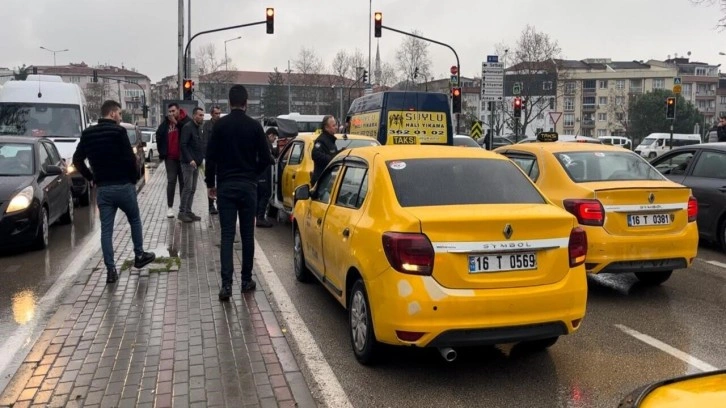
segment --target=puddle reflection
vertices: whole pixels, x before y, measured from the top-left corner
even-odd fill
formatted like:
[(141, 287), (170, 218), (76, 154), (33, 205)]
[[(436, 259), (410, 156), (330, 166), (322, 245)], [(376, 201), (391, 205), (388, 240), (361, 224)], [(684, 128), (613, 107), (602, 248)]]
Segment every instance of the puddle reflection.
[(12, 300), (12, 308), (14, 319), (19, 325), (24, 325), (31, 321), (35, 317), (36, 304), (37, 300), (34, 292), (30, 290), (24, 290), (13, 295)]

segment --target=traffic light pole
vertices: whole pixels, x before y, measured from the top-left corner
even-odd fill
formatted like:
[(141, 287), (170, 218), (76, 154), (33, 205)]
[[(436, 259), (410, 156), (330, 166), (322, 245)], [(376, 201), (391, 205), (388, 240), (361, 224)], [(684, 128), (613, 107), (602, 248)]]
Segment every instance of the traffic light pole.
[(493, 150), (494, 127), (494, 125), (495, 109), (496, 105), (494, 101), (492, 101), (491, 106), (490, 114), (489, 131), (489, 137), (487, 141), (487, 150)]
[[(461, 86), (460, 76), (461, 74), (459, 57), (455, 49), (448, 44), (431, 39), (414, 34), (403, 31), (386, 26), (381, 24), (381, 28), (385, 29), (401, 34), (409, 36), (436, 44), (446, 47), (451, 50), (454, 54), (456, 59), (457, 73), (457, 82), (458, 86)], [(457, 121), (455, 129), (458, 133), (460, 118), (458, 112), (457, 115)]]
[(669, 150), (672, 150), (673, 146), (673, 145), (674, 123), (677, 109), (677, 98), (675, 98), (674, 106), (673, 119), (671, 119), (670, 129), (670, 133)]
[[(189, 50), (191, 42), (197, 37), (201, 35), (206, 34), (229, 30), (241, 28), (258, 25), (266, 24), (268, 22), (265, 20), (262, 21), (238, 25), (203, 31), (196, 34), (190, 38), (186, 45), (184, 52), (184, 78), (188, 78), (188, 61), (187, 57)], [(183, 79), (179, 79), (180, 84)]]

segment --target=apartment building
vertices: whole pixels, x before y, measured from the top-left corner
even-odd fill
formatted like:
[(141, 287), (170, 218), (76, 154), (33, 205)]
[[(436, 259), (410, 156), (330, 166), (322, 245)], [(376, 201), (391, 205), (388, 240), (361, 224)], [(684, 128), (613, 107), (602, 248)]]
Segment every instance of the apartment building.
[(561, 92), (558, 92), (556, 105), (557, 111), (563, 113), (555, 129), (561, 134), (597, 137), (609, 135), (627, 135), (628, 115), (628, 103), (632, 97), (657, 89), (672, 89), (674, 79), (678, 74), (678, 66), (657, 61), (613, 61), (609, 59), (586, 59), (581, 61), (569, 60), (560, 61), (559, 80), (562, 84)]
[[(107, 65), (93, 67), (81, 62), (62, 66), (29, 66), (29, 73), (35, 67), (38, 74), (53, 75), (58, 75), (66, 82), (78, 84), (84, 92), (89, 106), (89, 113), (91, 117), (97, 119), (100, 114), (100, 106), (104, 100), (111, 99), (118, 101), (121, 105), (123, 110), (131, 115), (132, 123), (144, 124), (143, 113), (144, 95), (150, 99), (151, 87), (151, 82), (148, 77), (132, 69)], [(98, 84), (93, 82), (93, 73), (96, 69), (99, 78)]]
[(726, 117), (726, 74), (719, 74), (719, 84), (716, 92), (717, 96), (717, 117)]
[(717, 89), (719, 86), (719, 66), (705, 63), (692, 61), (688, 58), (680, 58), (679, 57), (666, 59), (662, 64), (666, 66), (676, 67), (678, 76), (682, 81), (682, 96), (688, 101), (692, 102), (696, 107), (704, 116), (705, 123), (709, 125), (715, 122), (717, 111)]

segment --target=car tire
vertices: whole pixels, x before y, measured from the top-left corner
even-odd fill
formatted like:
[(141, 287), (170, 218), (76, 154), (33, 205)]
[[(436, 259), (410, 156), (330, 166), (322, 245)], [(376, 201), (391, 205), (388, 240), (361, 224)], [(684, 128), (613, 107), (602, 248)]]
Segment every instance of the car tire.
[(653, 159), (657, 157), (657, 154), (654, 152), (650, 152), (652, 153), (649, 153), (648, 157), (649, 159)]
[(668, 280), (671, 277), (672, 271), (663, 271), (659, 272), (635, 272), (636, 276), (641, 283), (652, 286), (656, 286), (661, 284)]
[(66, 211), (61, 217), (58, 221), (62, 224), (71, 224), (73, 223), (74, 215), (74, 201), (73, 196), (71, 191), (69, 191), (68, 196), (69, 194), (69, 198), (67, 207)]
[(305, 264), (305, 259), (303, 250), (301, 237), (299, 229), (295, 227), (293, 230), (294, 248), (294, 268), (295, 276), (298, 281), (303, 283), (307, 283), (311, 281), (311, 274), (309, 270)]
[(366, 289), (363, 281), (359, 278), (353, 285), (348, 302), (349, 330), (353, 351), (358, 362), (364, 365), (370, 365), (375, 362), (378, 354), (379, 345), (375, 337), (371, 312)]
[(153, 158), (153, 152), (154, 151), (150, 150), (147, 156), (147, 160), (146, 161), (148, 162), (152, 162)]
[(550, 337), (542, 339), (527, 341), (522, 342), (520, 347), (524, 348), (526, 350), (534, 352), (543, 351), (552, 346), (559, 340), (559, 336)]
[(46, 249), (49, 244), (49, 216), (47, 208), (45, 206), (41, 206), (41, 211), (39, 215), (40, 219), (39, 218), (40, 224), (36, 236), (34, 244), (35, 249), (42, 250)]
[(90, 197), (91, 193), (91, 188), (90, 184), (86, 181), (86, 190), (84, 194), (79, 197), (79, 205), (82, 206), (89, 206), (91, 201)]

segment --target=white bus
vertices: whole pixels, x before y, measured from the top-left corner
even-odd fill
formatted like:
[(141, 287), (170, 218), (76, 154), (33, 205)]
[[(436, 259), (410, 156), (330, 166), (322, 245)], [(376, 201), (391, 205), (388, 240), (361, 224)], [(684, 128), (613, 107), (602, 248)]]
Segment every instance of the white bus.
[(312, 132), (316, 132), (317, 130), (321, 130), (321, 124), (323, 119), (325, 115), (302, 115), (299, 113), (292, 113), (284, 115), (279, 115), (278, 118), (294, 120), (298, 126), (298, 131), (301, 133)]
[[(651, 133), (636, 147), (635, 152), (645, 158), (652, 159), (659, 156), (669, 150), (670, 150), (670, 133)], [(698, 144), (702, 143), (700, 134), (673, 134), (673, 147), (685, 146), (688, 145)]]

